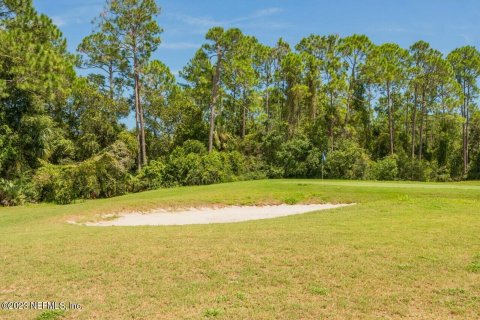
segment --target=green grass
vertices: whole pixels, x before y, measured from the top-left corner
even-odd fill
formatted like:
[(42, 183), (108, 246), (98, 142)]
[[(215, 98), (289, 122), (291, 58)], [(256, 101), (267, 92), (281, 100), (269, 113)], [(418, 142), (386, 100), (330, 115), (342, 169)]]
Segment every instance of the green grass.
[[(61, 319), (409, 319), (480, 319), (480, 183), (428, 184), (416, 183), (297, 180), (273, 180), (159, 190), (110, 199), (82, 202), (66, 206), (45, 204), (13, 208), (0, 208), (0, 301), (62, 301), (80, 304), (82, 309), (59, 313)], [(292, 203), (324, 202), (353, 203), (358, 205), (333, 210), (273, 219), (232, 224), (173, 227), (131, 227), (95, 228), (66, 224), (70, 219), (93, 220), (102, 214), (134, 209), (240, 204), (270, 204), (283, 202)], [(56, 317), (56, 312), (31, 311), (0, 311), (0, 319), (41, 319), (41, 315)]]

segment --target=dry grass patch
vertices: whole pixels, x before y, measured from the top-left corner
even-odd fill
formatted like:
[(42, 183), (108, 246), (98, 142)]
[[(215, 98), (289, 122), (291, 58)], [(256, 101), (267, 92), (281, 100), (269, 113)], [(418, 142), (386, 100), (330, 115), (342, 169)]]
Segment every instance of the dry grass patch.
[[(368, 319), (377, 318), (400, 319), (480, 319), (480, 274), (474, 267), (480, 248), (480, 189), (471, 183), (467, 189), (448, 184), (440, 188), (416, 183), (409, 187), (358, 182), (287, 180), (233, 183), (215, 186), (161, 190), (107, 200), (90, 201), (67, 206), (46, 205), (0, 209), (0, 301), (67, 301), (82, 304), (82, 311), (67, 311), (62, 319), (165, 319)], [(66, 224), (69, 217), (90, 217), (100, 213), (141, 207), (154, 208), (175, 204), (187, 207), (192, 205), (241, 204), (282, 202), (292, 194), (304, 201), (314, 201), (318, 203), (358, 203), (358, 205), (325, 212), (233, 224), (171, 227), (91, 228)], [(36, 319), (41, 311), (0, 311), (0, 319)]]

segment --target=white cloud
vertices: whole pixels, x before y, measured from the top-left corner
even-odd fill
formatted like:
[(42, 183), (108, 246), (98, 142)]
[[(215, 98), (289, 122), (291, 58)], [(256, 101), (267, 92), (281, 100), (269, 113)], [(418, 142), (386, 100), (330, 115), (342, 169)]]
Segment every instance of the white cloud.
[(282, 9), (274, 7), (270, 7), (272, 8), (267, 8), (256, 11), (246, 16), (237, 18), (238, 19), (232, 19), (226, 23), (231, 24), (239, 22), (245, 22), (255, 20), (257, 19), (266, 17), (271, 16), (278, 13), (282, 11)]
[(196, 43), (184, 42), (173, 42), (167, 43), (169, 42), (165, 43), (162, 43), (160, 47), (164, 49), (180, 50), (185, 49), (193, 49), (198, 48), (202, 45)]
[(174, 14), (173, 17), (182, 22), (192, 26), (208, 28), (215, 25), (219, 25), (223, 24), (223, 22), (214, 20), (208, 17), (195, 17), (183, 14)]
[(72, 7), (67, 10), (60, 15), (53, 16), (52, 19), (55, 24), (60, 27), (75, 24), (81, 24), (90, 22), (95, 17), (99, 15), (102, 10), (103, 5), (96, 1), (91, 2), (77, 7)]
[(462, 34), (458, 35), (463, 39), (464, 39), (465, 43), (468, 44), (472, 44), (474, 41), (472, 37), (470, 35), (466, 34)]
[(276, 14), (282, 12), (282, 8), (273, 7), (258, 10), (248, 15), (228, 20), (217, 20), (211, 17), (207, 17), (203, 16), (196, 17), (184, 14), (171, 14), (172, 17), (179, 21), (196, 28), (191, 30), (194, 33), (204, 33), (205, 30), (210, 28), (214, 26), (222, 26), (227, 27), (237, 25), (240, 23), (253, 22), (257, 21), (263, 18), (271, 16)]
[(59, 16), (56, 16), (52, 17), (52, 20), (55, 25), (59, 27), (61, 27), (65, 25), (66, 23), (63, 17)]

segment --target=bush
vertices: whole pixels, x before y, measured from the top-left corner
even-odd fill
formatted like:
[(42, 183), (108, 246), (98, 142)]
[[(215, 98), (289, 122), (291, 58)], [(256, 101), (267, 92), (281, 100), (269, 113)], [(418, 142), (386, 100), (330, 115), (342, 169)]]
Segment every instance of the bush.
[(417, 181), (429, 181), (436, 180), (437, 171), (438, 171), (437, 165), (435, 161), (430, 162), (423, 160), (422, 161), (418, 160), (413, 161), (409, 160), (410, 161), (400, 162), (402, 165), (400, 172), (402, 172), (399, 178), (412, 180)]
[[(153, 189), (157, 189), (165, 185), (165, 178), (166, 166), (164, 162), (160, 160), (155, 160), (150, 162), (150, 164), (142, 168), (142, 169), (137, 176), (138, 179), (138, 187), (133, 187), (134, 191), (148, 190)], [(136, 184), (137, 182), (133, 182), (132, 184)]]
[(368, 173), (367, 175), (368, 179), (377, 180), (395, 180), (398, 176), (397, 156), (388, 156), (384, 158), (384, 159), (372, 162), (371, 163), (368, 169)]
[(15, 206), (22, 205), (27, 202), (31, 202), (35, 201), (36, 195), (34, 189), (31, 184), (27, 182), (23, 179), (11, 180), (5, 180), (0, 178), (0, 205), (5, 206)]
[(191, 153), (185, 154), (183, 149), (180, 148), (175, 150), (168, 159), (166, 171), (167, 173), (167, 177), (166, 181), (167, 185), (201, 185), (210, 184), (227, 181), (228, 172), (231, 172), (230, 163), (220, 156), (218, 152), (214, 151), (214, 152), (202, 155), (195, 153)]
[(215, 152), (207, 153), (205, 147), (200, 143), (196, 141), (188, 141), (181, 147), (176, 147), (168, 157), (154, 161), (141, 172), (138, 176), (144, 188), (157, 188), (162, 186), (167, 187), (180, 185), (184, 186), (189, 185), (203, 185), (238, 180), (246, 171), (246, 159), (242, 154), (236, 151), (230, 152)]
[(106, 149), (101, 153), (79, 164), (73, 165), (55, 165), (44, 163), (37, 171), (33, 179), (36, 188), (41, 200), (63, 204), (68, 204), (78, 198), (91, 199), (99, 197), (109, 197), (124, 194), (128, 191), (129, 176), (129, 171), (133, 165), (133, 155), (127, 146), (121, 141), (117, 141), (113, 145)]
[(207, 153), (207, 149), (205, 145), (201, 142), (197, 140), (188, 140), (184, 142), (182, 146), (185, 154), (193, 153), (200, 154), (205, 154)]
[(200, 158), (201, 165), (195, 171), (198, 176), (199, 180), (191, 180), (189, 184), (197, 184), (204, 185), (231, 181), (233, 175), (232, 172), (231, 164), (221, 153), (217, 152), (212, 152)]
[(366, 175), (369, 161), (369, 158), (365, 151), (352, 141), (346, 140), (341, 142), (338, 149), (329, 153), (327, 156), (326, 167), (326, 171), (329, 178), (352, 179), (364, 179)]
[(279, 150), (276, 155), (276, 162), (277, 166), (283, 168), (283, 177), (306, 177), (309, 170), (307, 166), (307, 159), (312, 148), (311, 144), (307, 139), (301, 138), (296, 138), (286, 142), (281, 145)]
[(313, 148), (308, 155), (306, 159), (307, 176), (310, 177), (320, 177), (322, 172), (322, 152), (317, 148)]
[(83, 187), (83, 185), (75, 180), (78, 168), (74, 165), (54, 165), (43, 162), (43, 166), (38, 169), (33, 179), (34, 184), (38, 192), (40, 199), (44, 201), (53, 202), (60, 204), (67, 204), (72, 202), (78, 195), (80, 191), (75, 189), (75, 187)]

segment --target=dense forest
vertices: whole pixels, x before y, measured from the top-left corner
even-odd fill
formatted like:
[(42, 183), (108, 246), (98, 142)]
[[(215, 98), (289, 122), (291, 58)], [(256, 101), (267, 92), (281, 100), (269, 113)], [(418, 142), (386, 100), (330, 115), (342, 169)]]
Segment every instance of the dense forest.
[[(404, 49), (395, 43), (373, 44), (366, 35), (309, 35), (293, 46), (281, 39), (272, 47), (260, 43), (255, 37), (243, 34), (239, 29), (211, 28), (205, 36), (205, 41), (176, 78), (165, 64), (151, 56), (160, 47), (162, 30), (157, 22), (160, 9), (154, 0), (107, 0), (104, 9), (93, 22), (94, 32), (82, 40), (76, 53), (67, 52), (66, 40), (50, 18), (37, 12), (30, 0), (0, 0), (0, 204), (17, 205), (27, 202), (50, 201), (63, 204), (79, 199), (105, 197), (169, 186), (207, 184), (245, 179), (304, 177), (320, 178), (323, 166), (325, 178), (349, 179), (447, 181), (480, 178), (480, 113), (477, 106), (480, 54), (474, 46), (464, 46), (445, 55), (421, 40)], [(135, 116), (135, 128), (129, 130), (120, 120)], [(81, 68), (89, 71), (89, 76), (80, 76), (76, 71)]]

